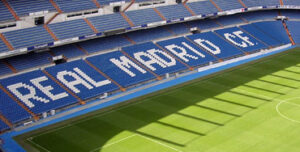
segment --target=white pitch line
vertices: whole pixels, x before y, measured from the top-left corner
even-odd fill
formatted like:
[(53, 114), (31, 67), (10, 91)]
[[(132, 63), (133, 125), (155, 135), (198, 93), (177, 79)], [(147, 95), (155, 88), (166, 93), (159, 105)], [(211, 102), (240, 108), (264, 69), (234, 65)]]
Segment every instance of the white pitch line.
[(285, 100), (282, 101), (276, 105), (276, 110), (279, 115), (285, 119), (286, 119), (293, 122), (300, 123), (300, 121), (292, 119), (288, 117), (280, 112), (279, 107), (282, 103), (287, 103), (291, 105), (298, 106), (300, 106), (300, 105), (293, 103), (287, 101), (289, 101), (295, 99), (299, 99), (300, 97), (296, 97), (292, 98)]
[(94, 152), (101, 149), (106, 148), (110, 146), (114, 145), (126, 140), (135, 136), (137, 136), (137, 134), (132, 134), (134, 135), (131, 135), (116, 141), (111, 143), (98, 148), (92, 150), (89, 152)]
[(175, 148), (162, 143), (158, 141), (147, 137), (139, 134), (137, 134), (137, 135), (146, 139), (155, 143), (163, 146), (178, 152), (182, 152), (182, 151)]
[(28, 141), (40, 148), (46, 151), (47, 152), (52, 152), (42, 146), (38, 144), (31, 140), (29, 139), (31, 138), (27, 138), (27, 142)]

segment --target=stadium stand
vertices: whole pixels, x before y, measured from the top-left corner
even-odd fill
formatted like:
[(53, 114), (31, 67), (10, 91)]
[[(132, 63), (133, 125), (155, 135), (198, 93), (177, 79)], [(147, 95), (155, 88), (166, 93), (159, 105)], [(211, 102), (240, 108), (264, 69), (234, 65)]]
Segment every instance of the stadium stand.
[(278, 0), (242, 0), (242, 1), (248, 8), (252, 7), (263, 6), (275, 6), (280, 5), (280, 1)]
[(300, 3), (298, 0), (297, 0), (283, 0), (284, 5), (298, 5), (299, 7)]
[(14, 123), (16, 123), (22, 121), (26, 119), (29, 119), (31, 116), (27, 111), (17, 104), (18, 103), (11, 98), (2, 90), (0, 90), (0, 99), (1, 97), (0, 104), (0, 113), (11, 122)]
[(300, 11), (298, 10), (280, 10), (280, 14), (284, 16), (287, 16), (289, 20), (294, 19), (300, 19)]
[(8, 48), (2, 40), (0, 40), (0, 53), (3, 52), (9, 51), (8, 50)]
[(214, 20), (205, 19), (203, 20), (198, 20), (185, 23), (191, 28), (196, 27), (200, 29), (201, 30), (206, 30), (219, 27), (221, 26), (217, 24)]
[(216, 21), (224, 26), (239, 24), (240, 24), (244, 22), (240, 17), (240, 15), (233, 15), (229, 16), (223, 16), (216, 19)]
[(50, 50), (53, 52), (55, 56), (64, 55), (65, 57), (69, 59), (69, 58), (73, 58), (85, 55), (86, 54), (77, 47), (75, 46), (77, 45), (71, 44), (67, 45), (65, 45), (53, 48)]
[(78, 20), (74, 20), (62, 22), (51, 24), (48, 25), (52, 32), (56, 35), (58, 39), (63, 39), (72, 38), (74, 37), (87, 35), (94, 34), (94, 32), (89, 26), (83, 19), (76, 19)]
[(189, 29), (187, 25), (184, 23), (179, 23), (175, 24), (172, 24), (165, 27), (169, 29), (172, 31), (177, 35), (188, 33), (189, 33)]
[(9, 63), (18, 71), (22, 71), (24, 70), (33, 68), (52, 63), (50, 61), (51, 55), (47, 52), (43, 52), (41, 53), (32, 53), (23, 55), (15, 56), (17, 57), (8, 58), (6, 59), (8, 63)]
[[(111, 3), (118, 2), (120, 2), (120, 0), (97, 0), (100, 4), (101, 5), (107, 5)], [(130, 2), (130, 0), (125, 0), (125, 2)]]
[(38, 26), (34, 27), (22, 29), (21, 29), (13, 31), (5, 32), (3, 34), (6, 38), (13, 46), (15, 48), (20, 48), (24, 47), (37, 45), (49, 43), (54, 41), (50, 34), (45, 30), (43, 26)]
[(244, 53), (237, 48), (233, 46), (212, 32), (206, 32), (204, 33), (191, 35), (186, 37), (191, 40), (196, 44), (201, 47), (212, 55), (220, 59), (226, 59), (230, 58), (244, 54)]
[(239, 0), (225, 0), (227, 1), (223, 0), (214, 0), (214, 1), (223, 11), (237, 9), (243, 8), (243, 6), (237, 1)]
[[(50, 78), (41, 71), (39, 70), (7, 78), (1, 80), (0, 83), (6, 88), (19, 100), (24, 103), (26, 107), (36, 114), (40, 114), (44, 112), (47, 112), (53, 109), (61, 108), (74, 103), (79, 102), (74, 97), (70, 95), (56, 83)], [(46, 86), (50, 86), (56, 89), (50, 89), (48, 88), (51, 93), (47, 92), (47, 89), (44, 88)], [(28, 98), (27, 95), (33, 95), (33, 98)], [(38, 89), (42, 88), (44, 89)]]
[(112, 14), (99, 16), (88, 18), (88, 19), (99, 32), (108, 31), (108, 30), (121, 29), (125, 28), (130, 27), (130, 26), (122, 16), (120, 13), (116, 13)]
[(167, 20), (171, 20), (187, 17), (192, 16), (192, 14), (181, 4), (175, 4), (177, 5), (172, 5), (157, 7), (157, 9)]
[(145, 42), (161, 38), (171, 36), (172, 34), (167, 29), (159, 27), (155, 27), (157, 28), (146, 29), (132, 32), (126, 34), (130, 39), (137, 43)]
[[(126, 88), (137, 84), (143, 82), (153, 79), (155, 79), (155, 76), (141, 67), (140, 65), (132, 61), (126, 56), (119, 51), (115, 51), (117, 52), (113, 52), (96, 56), (90, 57), (86, 59), (88, 61), (103, 72), (104, 73), (114, 80), (123, 87)], [(127, 69), (129, 70), (124, 70)]]
[(80, 46), (89, 53), (93, 53), (105, 50), (113, 49), (131, 44), (130, 42), (123, 37), (119, 35), (114, 35), (116, 36), (111, 36), (99, 38), (87, 41), (81, 42), (79, 43), (79, 47)]
[(186, 3), (187, 6), (192, 9), (192, 11), (198, 15), (202, 15), (213, 14), (218, 12), (218, 9), (208, 0), (204, 0), (206, 1), (202, 1), (196, 2)]
[(298, 21), (288, 21), (287, 24), (287, 26), (290, 32), (292, 37), (296, 44), (300, 44), (300, 31), (299, 26), (300, 28), (300, 22)]
[(4, 61), (0, 60), (0, 75), (5, 75), (13, 73), (12, 72), (12, 70), (10, 70), (8, 66), (4, 64)]
[[(76, 60), (78, 61), (74, 61), (64, 64), (62, 64), (44, 69), (50, 74), (54, 77), (55, 77), (59, 80), (68, 88), (80, 98), (80, 99), (85, 100), (98, 96), (104, 93), (113, 91), (118, 90), (118, 87), (95, 70), (82, 60)], [(60, 72), (62, 75), (61, 77), (57, 76)]]
[(31, 0), (7, 0), (7, 1), (9, 4), (17, 14), (18, 16), (22, 16), (29, 15), (31, 13), (39, 12), (44, 11), (55, 11), (55, 8), (51, 4), (49, 0), (37, 0), (39, 1)]
[(1, 0), (0, 3), (0, 17), (1, 15), (0, 19), (0, 23), (2, 21), (11, 20), (15, 20), (15, 19), (11, 13), (9, 12), (7, 8)]
[(83, 10), (96, 9), (97, 9), (96, 5), (90, 0), (75, 0), (71, 1), (59, 0), (54, 0), (59, 7), (63, 12), (74, 12)]
[(0, 132), (4, 131), (10, 128), (9, 127), (7, 124), (5, 124), (1, 119), (0, 121)]
[(162, 18), (153, 10), (155, 9), (150, 8), (146, 9), (142, 9), (140, 10), (128, 11), (124, 13), (130, 18), (134, 25), (136, 25), (136, 26), (145, 24), (150, 23), (161, 21), (162, 21)]
[(173, 54), (175, 56), (176, 56), (182, 61), (192, 67), (204, 65), (209, 63), (210, 62), (216, 61), (216, 58), (215, 58), (207, 53), (207, 52), (201, 49), (194, 44), (189, 41), (183, 37), (179, 37), (181, 38), (178, 38), (162, 41), (156, 43), (166, 50)]
[(266, 44), (272, 47), (278, 46), (283, 44), (283, 43), (276, 39), (268, 35), (262, 31), (261, 31), (251, 24), (247, 25), (240, 26), (240, 28), (244, 30), (253, 36), (259, 39)]
[(169, 74), (173, 73), (187, 69), (187, 67), (173, 58), (154, 44), (151, 42), (147, 42), (145, 43), (138, 44), (133, 46), (123, 47), (122, 50), (124, 51), (128, 54), (133, 58), (135, 58), (138, 62), (146, 67), (153, 72), (160, 76), (165, 75), (163, 74), (169, 73)]
[(246, 52), (251, 52), (258, 51), (262, 49), (266, 49), (267, 47), (259, 41), (250, 35), (240, 30), (240, 29), (236, 27), (233, 27), (229, 28), (213, 31), (223, 37), (226, 40), (240, 49)]
[[(274, 20), (275, 17), (278, 16), (278, 12), (276, 11), (271, 10), (267, 11), (262, 11), (248, 12), (244, 14), (242, 14), (240, 15), (248, 21), (253, 21), (266, 20), (270, 20), (270, 19)], [(262, 15), (263, 14), (265, 15)]]
[[(285, 44), (291, 43), (291, 42), (283, 26), (281, 21), (266, 21), (268, 22), (263, 22), (253, 23), (253, 25), (262, 31), (274, 38), (275, 38), (282, 43)], [(277, 32), (274, 32), (275, 31)]]

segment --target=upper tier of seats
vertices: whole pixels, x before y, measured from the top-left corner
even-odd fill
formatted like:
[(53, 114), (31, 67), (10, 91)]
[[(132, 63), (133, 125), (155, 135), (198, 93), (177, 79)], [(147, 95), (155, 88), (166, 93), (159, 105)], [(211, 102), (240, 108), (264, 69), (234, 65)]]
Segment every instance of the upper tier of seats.
[(157, 10), (168, 20), (183, 18), (183, 17), (187, 17), (191, 16), (191, 14), (182, 4), (178, 4), (176, 5), (172, 5), (157, 7)]
[(92, 0), (71, 0), (73, 1), (67, 0), (54, 0), (60, 9), (64, 12), (74, 12), (83, 10), (96, 9), (97, 9), (96, 5), (95, 4)]
[(162, 21), (162, 18), (153, 10), (155, 9), (149, 8), (147, 9), (143, 9), (139, 10), (129, 11), (125, 12), (125, 13), (130, 19), (133, 23), (135, 26), (136, 24), (136, 26), (145, 24), (159, 21)]
[(0, 40), (0, 53), (3, 52), (9, 51), (8, 50), (8, 48), (2, 40)]
[(52, 4), (51, 4), (49, 0), (7, 0), (7, 1), (12, 8), (17, 14), (18, 16), (22, 16), (29, 15), (29, 13), (31, 13), (43, 11), (54, 11), (55, 9)]
[(243, 6), (237, 1), (239, 0), (214, 0), (214, 1), (223, 11), (237, 9), (243, 8)]
[(280, 5), (280, 0), (241, 0), (248, 8), (252, 7), (261, 6), (275, 6)]
[[(21, 74), (6, 78), (0, 79), (0, 84), (20, 102), (18, 103), (8, 96), (4, 91), (0, 90), (0, 113), (11, 122), (16, 123), (33, 116), (26, 111), (31, 111), (35, 114), (39, 114), (49, 111), (53, 109), (64, 108), (69, 105), (77, 104), (83, 100), (93, 99), (105, 93), (112, 93), (121, 89), (135, 86), (143, 82), (149, 82), (149, 80), (155, 80), (159, 75), (162, 79), (167, 73), (172, 74), (176, 72), (182, 72), (192, 68), (189, 67), (202, 67), (208, 65), (212, 62), (216, 62), (221, 60), (228, 60), (238, 56), (243, 56), (253, 52), (258, 51), (267, 47), (265, 44), (274, 40), (274, 38), (280, 38), (282, 44), (287, 44), (291, 42), (286, 40), (287, 35), (280, 21), (274, 21), (270, 22), (260, 22), (251, 24), (253, 28), (233, 27), (207, 32), (195, 34), (184, 37), (175, 38), (156, 42), (148, 42), (124, 47), (117, 51), (95, 55), (85, 59), (81, 59), (45, 68), (44, 70), (38, 70)], [(298, 23), (290, 23), (287, 25), (297, 27)], [(265, 38), (255, 38), (255, 35), (264, 37)], [(33, 94), (31, 98), (28, 98), (28, 93)], [(20, 105), (27, 108), (25, 111)], [(70, 46), (71, 50), (76, 47)], [(293, 32), (300, 32), (297, 29)], [(252, 35), (248, 33), (256, 33)]]
[(191, 8), (192, 11), (198, 15), (204, 14), (204, 15), (216, 13), (218, 12), (218, 9), (208, 0), (204, 1), (202, 1), (196, 2), (186, 3), (186, 5), (190, 8)]
[(114, 13), (116, 14), (112, 14), (99, 16), (88, 18), (88, 19), (99, 32), (103, 32), (104, 31), (117, 29), (130, 27), (130, 26), (122, 16), (120, 13)]
[(10, 20), (14, 20), (14, 17), (13, 16), (9, 11), (2, 1), (0, 1), (0, 23), (1, 21)]
[(300, 1), (298, 0), (283, 0), (284, 5), (300, 5)]

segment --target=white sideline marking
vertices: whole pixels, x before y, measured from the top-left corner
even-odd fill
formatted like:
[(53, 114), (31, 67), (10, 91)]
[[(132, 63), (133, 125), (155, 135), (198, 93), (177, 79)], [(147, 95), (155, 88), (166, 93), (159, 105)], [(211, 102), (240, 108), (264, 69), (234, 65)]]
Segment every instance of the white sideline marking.
[(111, 143), (98, 148), (92, 150), (89, 152), (94, 152), (101, 149), (106, 148), (119, 143), (126, 140), (135, 136), (137, 136), (137, 134), (132, 134), (134, 135), (131, 135), (116, 141)]
[(280, 102), (276, 105), (276, 110), (279, 115), (285, 119), (286, 119), (293, 122), (298, 123), (300, 123), (300, 121), (290, 118), (289, 117), (285, 115), (280, 112), (279, 107), (282, 103), (286, 103), (292, 105), (300, 107), (300, 105), (298, 104), (292, 103), (287, 101), (289, 101), (295, 99), (299, 99), (300, 97), (293, 97), (295, 98), (290, 98), (286, 100), (284, 100)]
[(146, 139), (155, 143), (163, 146), (178, 152), (182, 152), (182, 151), (175, 148), (162, 143), (158, 141), (147, 137), (139, 134), (137, 134), (137, 135)]
[(27, 142), (28, 141), (40, 148), (46, 151), (47, 152), (52, 152), (42, 146), (38, 144), (31, 140), (33, 138), (27, 138)]

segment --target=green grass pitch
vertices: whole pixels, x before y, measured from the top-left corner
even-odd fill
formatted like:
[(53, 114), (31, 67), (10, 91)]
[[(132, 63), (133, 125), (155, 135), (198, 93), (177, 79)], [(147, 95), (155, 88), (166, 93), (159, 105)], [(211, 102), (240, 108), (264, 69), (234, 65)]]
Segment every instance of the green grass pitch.
[(204, 78), (174, 87), (136, 99), (129, 103), (116, 106), (112, 109), (104, 111), (100, 111), (67, 121), (16, 137), (17, 141), (29, 151), (58, 152), (172, 152), (300, 152), (300, 48), (281, 53), (274, 56), (250, 63)]

